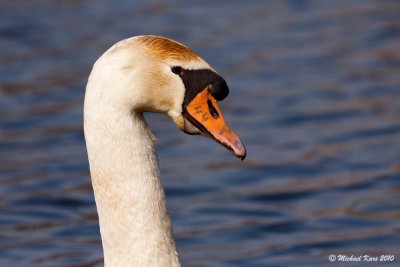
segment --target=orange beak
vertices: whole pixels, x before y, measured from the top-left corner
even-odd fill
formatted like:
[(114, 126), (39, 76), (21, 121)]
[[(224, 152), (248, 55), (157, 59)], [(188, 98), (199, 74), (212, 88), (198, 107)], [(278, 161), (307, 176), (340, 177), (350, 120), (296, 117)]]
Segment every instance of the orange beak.
[(201, 131), (202, 134), (215, 140), (227, 148), (236, 156), (243, 160), (246, 156), (246, 149), (236, 134), (231, 129), (225, 121), (221, 111), (218, 106), (218, 103), (212, 95), (208, 86), (204, 90), (197, 94), (191, 102), (184, 107), (184, 114), (188, 121)]

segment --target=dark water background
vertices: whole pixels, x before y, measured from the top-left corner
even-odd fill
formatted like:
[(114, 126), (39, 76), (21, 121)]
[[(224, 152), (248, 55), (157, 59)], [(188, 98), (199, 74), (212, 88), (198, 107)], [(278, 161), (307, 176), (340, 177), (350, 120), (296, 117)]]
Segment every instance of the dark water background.
[(67, 0), (2, 1), (0, 6), (0, 266), (102, 266), (102, 252), (96, 212), (88, 170), (88, 164), (82, 130), (82, 108), (85, 85), (92, 65), (102, 52), (118, 40), (138, 34), (158, 34), (179, 40), (199, 53), (225, 77), (231, 88), (231, 94), (222, 105), (226, 118), (248, 147), (248, 158), (241, 163), (221, 147), (204, 138), (183, 135), (165, 116), (147, 115), (158, 140), (159, 157), (178, 246), (184, 266), (383, 266), (383, 263), (329, 263), (329, 254), (364, 255), (395, 255), (395, 263), (385, 265), (400, 265), (400, 2), (383, 0), (333, 1), (94, 1)]

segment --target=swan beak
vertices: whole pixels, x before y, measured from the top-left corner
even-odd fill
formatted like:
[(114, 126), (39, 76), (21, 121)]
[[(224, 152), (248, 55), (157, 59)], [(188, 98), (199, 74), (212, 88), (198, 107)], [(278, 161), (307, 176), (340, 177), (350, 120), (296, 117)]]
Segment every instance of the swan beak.
[(210, 91), (210, 85), (204, 89), (204, 90), (197, 94), (195, 98), (188, 104), (184, 108), (184, 115), (187, 120), (201, 131), (202, 134), (215, 140), (224, 146), (236, 156), (242, 160), (246, 157), (246, 149), (236, 134), (231, 129), (225, 121), (221, 111), (219, 109), (217, 100), (212, 95)]

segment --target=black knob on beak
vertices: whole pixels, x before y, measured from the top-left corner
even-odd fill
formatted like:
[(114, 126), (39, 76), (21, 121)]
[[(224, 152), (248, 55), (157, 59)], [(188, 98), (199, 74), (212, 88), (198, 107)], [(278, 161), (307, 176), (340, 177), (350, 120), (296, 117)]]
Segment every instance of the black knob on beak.
[(215, 83), (211, 85), (210, 91), (212, 96), (218, 101), (221, 101), (228, 96), (229, 92), (229, 89), (227, 84), (224, 79), (220, 78)]

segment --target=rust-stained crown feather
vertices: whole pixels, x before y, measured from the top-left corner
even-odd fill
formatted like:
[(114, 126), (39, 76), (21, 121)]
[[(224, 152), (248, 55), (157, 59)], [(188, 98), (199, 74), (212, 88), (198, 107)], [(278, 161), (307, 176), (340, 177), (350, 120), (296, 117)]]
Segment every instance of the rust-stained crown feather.
[(149, 35), (144, 36), (139, 36), (137, 40), (140, 43), (144, 44), (145, 48), (150, 50), (149, 52), (160, 58), (164, 60), (170, 59), (180, 61), (190, 61), (201, 60), (201, 58), (193, 51), (187, 47), (173, 40), (164, 37)]

